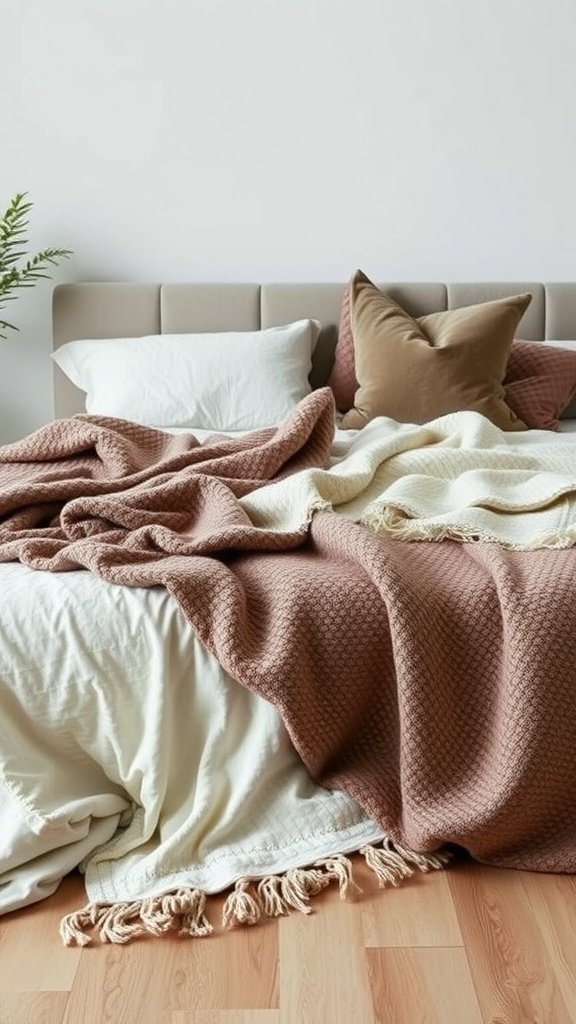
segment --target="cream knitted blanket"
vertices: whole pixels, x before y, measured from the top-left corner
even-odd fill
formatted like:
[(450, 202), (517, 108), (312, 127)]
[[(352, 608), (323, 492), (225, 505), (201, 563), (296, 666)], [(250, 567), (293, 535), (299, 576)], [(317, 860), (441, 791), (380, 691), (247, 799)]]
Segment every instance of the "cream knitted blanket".
[(569, 435), (551, 435), (545, 431), (506, 434), (475, 411), (450, 414), (423, 425), (401, 424), (383, 417), (373, 421), (354, 440), (345, 459), (329, 470), (312, 468), (240, 499), (253, 522), (262, 528), (290, 532), (308, 520), (316, 510), (336, 509), (341, 515), (401, 540), (452, 540), (492, 542), (516, 550), (572, 547), (576, 541), (576, 456)]

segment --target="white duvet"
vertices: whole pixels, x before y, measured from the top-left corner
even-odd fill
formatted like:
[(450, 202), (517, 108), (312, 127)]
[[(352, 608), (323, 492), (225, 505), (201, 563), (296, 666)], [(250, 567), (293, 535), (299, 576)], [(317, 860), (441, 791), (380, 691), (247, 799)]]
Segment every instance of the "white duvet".
[(89, 900), (99, 903), (138, 899), (186, 886), (212, 892), (226, 888), (240, 876), (274, 874), (338, 852), (347, 853), (383, 835), (349, 796), (326, 791), (311, 782), (275, 709), (228, 677), (199, 643), (172, 598), (162, 589), (132, 589), (109, 584), (85, 572), (54, 574), (35, 572), (17, 564), (0, 565), (0, 911), (7, 912), (51, 894), (68, 871), (83, 863)]

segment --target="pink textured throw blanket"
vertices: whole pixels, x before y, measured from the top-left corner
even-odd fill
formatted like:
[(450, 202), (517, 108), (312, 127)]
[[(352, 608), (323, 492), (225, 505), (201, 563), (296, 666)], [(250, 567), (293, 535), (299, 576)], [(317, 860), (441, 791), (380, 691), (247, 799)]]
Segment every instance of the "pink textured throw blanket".
[(313, 465), (327, 465), (333, 430), (333, 404), (328, 390), (311, 394), (279, 429), (200, 445), (189, 437), (173, 437), (125, 422), (82, 416), (57, 422), (0, 451), (0, 560), (20, 560), (34, 568), (60, 571), (84, 567), (113, 582), (134, 586), (166, 586), (203, 642), (237, 680), (277, 706), (311, 775), (324, 786), (346, 788), (393, 839), (413, 849), (430, 851), (453, 842), (479, 859), (508, 866), (557, 871), (576, 871), (576, 750), (574, 553), (570, 550), (508, 551), (495, 545), (396, 541), (385, 538), (330, 511), (319, 511), (297, 531), (275, 532), (254, 527), (237, 498), (264, 484)]

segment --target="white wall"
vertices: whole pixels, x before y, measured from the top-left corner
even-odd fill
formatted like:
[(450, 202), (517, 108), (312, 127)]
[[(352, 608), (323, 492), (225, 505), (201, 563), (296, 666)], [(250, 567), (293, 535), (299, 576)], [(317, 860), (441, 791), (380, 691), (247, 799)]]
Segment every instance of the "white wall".
[[(35, 203), (30, 244), (72, 247), (76, 255), (56, 273), (55, 280), (345, 280), (356, 266), (383, 279), (575, 279), (576, 74), (575, 70), (576, 6), (573, 0), (265, 0), (79, 0), (24, 0), (3, 7), (1, 20), (3, 101), (0, 134), (0, 207), (15, 191), (27, 189)], [(51, 418), (50, 285), (45, 283), (9, 306), (22, 331), (0, 346), (0, 440), (17, 437)]]

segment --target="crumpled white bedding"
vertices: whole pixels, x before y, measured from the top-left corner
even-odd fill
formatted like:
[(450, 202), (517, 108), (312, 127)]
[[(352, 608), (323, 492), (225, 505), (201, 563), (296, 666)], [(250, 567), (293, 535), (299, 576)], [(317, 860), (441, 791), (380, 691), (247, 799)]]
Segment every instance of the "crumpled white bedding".
[(163, 589), (131, 589), (110, 584), (85, 572), (55, 574), (34, 572), (18, 564), (3, 564), (0, 573), (0, 913), (13, 910), (51, 894), (65, 874), (81, 863), (86, 872), (87, 897), (95, 903), (139, 899), (187, 886), (210, 893), (224, 889), (241, 876), (278, 873), (336, 853), (347, 853), (382, 837), (382, 832), (345, 793), (324, 791), (310, 780), (275, 709), (231, 679), (201, 646), (173, 600)]

